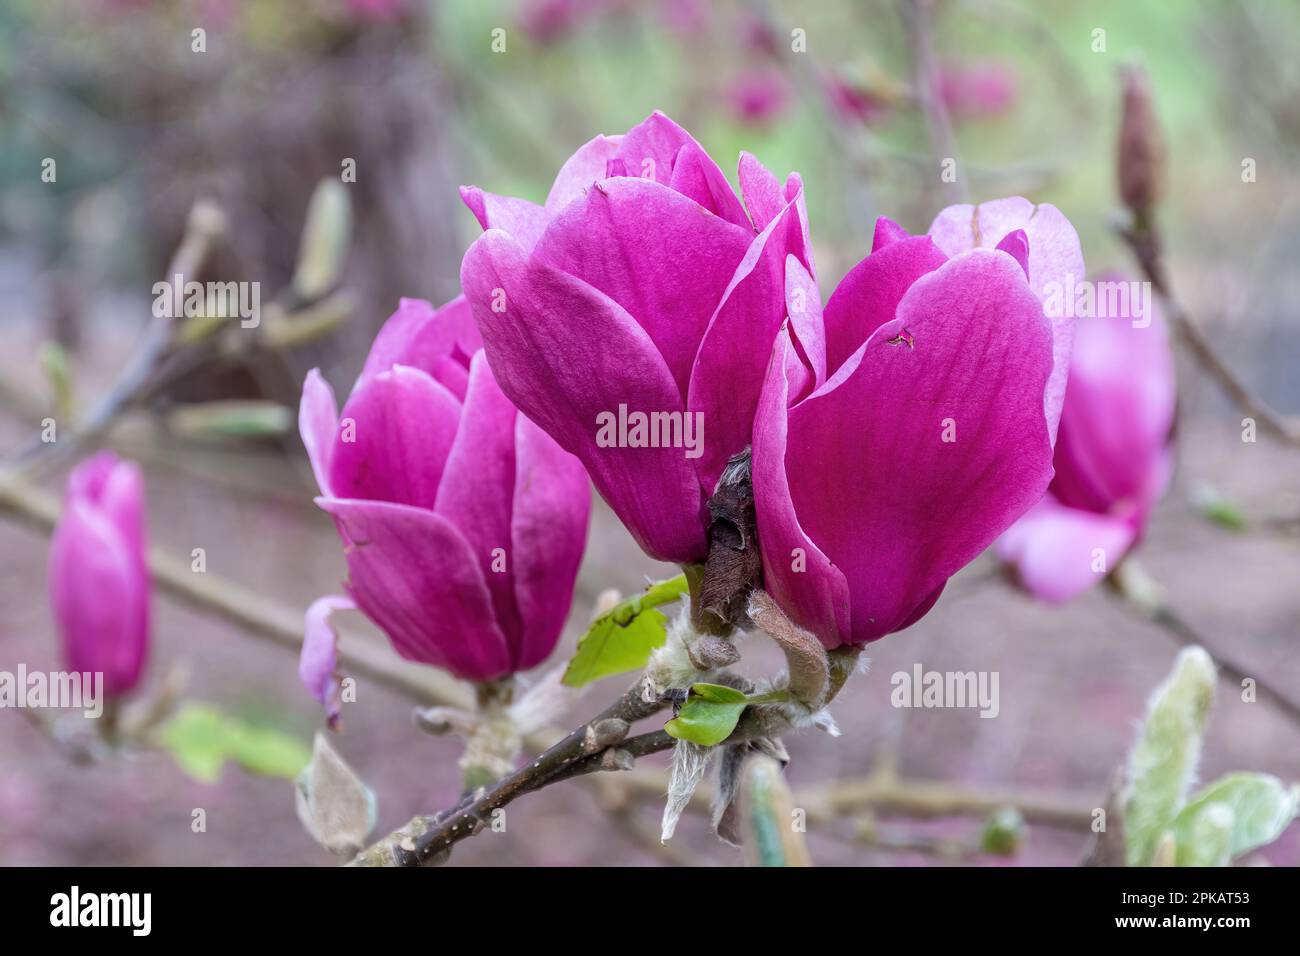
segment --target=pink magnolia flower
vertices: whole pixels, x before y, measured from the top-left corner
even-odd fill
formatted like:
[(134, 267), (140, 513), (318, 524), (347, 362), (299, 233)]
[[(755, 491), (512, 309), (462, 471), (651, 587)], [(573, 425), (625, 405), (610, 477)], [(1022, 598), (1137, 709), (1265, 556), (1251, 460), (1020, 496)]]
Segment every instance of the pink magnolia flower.
[[(1171, 438), (1176, 402), (1174, 363), (1163, 319), (1152, 299), (1149, 314), (1136, 317), (1132, 306), (1116, 309), (1116, 314), (1079, 319), (1055, 455), (1055, 477), (1045, 498), (998, 541), (998, 556), (1016, 568), (1021, 584), (1041, 599), (1055, 603), (1070, 600), (1103, 578), (1140, 539), (1148, 519), (1171, 477), (1173, 461)], [(1105, 275), (1096, 284), (1102, 290), (1109, 283), (1123, 283), (1126, 288), (1138, 287), (1120, 275)]]
[(1056, 209), (1011, 198), (976, 206), (951, 207), (938, 215), (927, 236), (911, 236), (889, 219), (878, 220), (871, 254), (848, 273), (825, 304), (824, 355), (782, 333), (772, 358), (753, 432), (753, 484), (766, 587), (790, 617), (817, 635), (827, 648), (863, 643), (909, 626), (934, 606), (948, 578), (982, 551), (1042, 496), (1052, 476), (1052, 447), (1069, 358), (1070, 320), (1046, 317), (1041, 291), (1071, 272), (1083, 273), (1076, 231)]
[(565, 162), (543, 206), (467, 188), (461, 193), (487, 231), (469, 248), (462, 266), (462, 284), (504, 393), (559, 443), (582, 460), (600, 492), (649, 556), (679, 563), (701, 562), (706, 556), (706, 504), (728, 459), (747, 447), (770, 348), (783, 321), (793, 312), (808, 335), (821, 320), (801, 180), (793, 173), (783, 185), (752, 156), (743, 153), (738, 167), (743, 206), (717, 165), (689, 134), (659, 112), (620, 136), (596, 137)]
[(63, 514), (52, 539), (48, 572), (51, 601), (62, 640), (66, 666), (70, 672), (103, 674), (105, 696), (116, 697), (128, 692), (139, 682), (147, 656), (150, 630), (151, 583), (147, 566), (142, 476), (138, 467), (104, 450), (76, 467), (69, 476)]
[(316, 369), (306, 377), (300, 411), (300, 431), (322, 494), (316, 502), (333, 517), (344, 542), (349, 572), (348, 597), (321, 598), (308, 613), (300, 675), (315, 695), (329, 706), (334, 689), (334, 638), (325, 620), (331, 611), (354, 605), (377, 623), (403, 657), (443, 668), (466, 680), (486, 681), (538, 665), (554, 649), (570, 606), (589, 519), (590, 489), (581, 465), (510, 404), (492, 376), (466, 302), (459, 297), (437, 311), (426, 301), (404, 299), (378, 334), (360, 376), (340, 416), (331, 389)]

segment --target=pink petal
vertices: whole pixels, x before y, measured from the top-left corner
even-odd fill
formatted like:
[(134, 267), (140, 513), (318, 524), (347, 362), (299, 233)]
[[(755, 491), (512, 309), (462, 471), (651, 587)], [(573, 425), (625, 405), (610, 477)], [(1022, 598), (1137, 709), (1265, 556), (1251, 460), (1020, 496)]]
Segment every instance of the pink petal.
[(445, 461), (457, 431), (461, 406), (454, 396), (425, 372), (400, 365), (375, 376), (349, 399), (345, 405), (330, 460), (329, 486), (334, 496), (394, 502), (432, 510)]
[[(827, 380), (826, 335), (820, 294), (815, 281), (801, 262), (793, 254), (786, 257), (785, 281), (786, 303), (794, 345), (802, 361), (811, 372), (811, 385), (819, 388)], [(795, 391), (791, 402), (800, 400), (806, 395)]]
[(548, 214), (553, 215), (573, 200), (580, 197), (598, 180), (605, 178), (609, 161), (616, 156), (623, 140), (621, 135), (610, 136), (598, 135), (578, 149), (562, 166), (545, 201), (545, 208)]
[[(1062, 603), (1072, 599), (1104, 579), (1106, 573), (1115, 568), (1135, 541), (1135, 530), (1131, 522), (1118, 518), (1066, 507), (1048, 496), (1026, 514), (998, 540), (997, 552), (1000, 559), (1016, 567), (1021, 584), (1040, 599), (1052, 603)], [(1097, 565), (1098, 549), (1103, 563)], [(1097, 566), (1104, 567), (1104, 571), (1093, 570)]]
[(788, 331), (783, 328), (774, 347), (754, 424), (752, 470), (759, 543), (763, 560), (765, 586), (785, 612), (800, 625), (814, 633), (829, 649), (840, 645), (850, 636), (850, 601), (848, 585), (843, 574), (803, 531), (791, 497), (787, 469), (787, 408), (790, 397), (785, 371), (794, 350)]
[[(959, 256), (918, 280), (898, 304), (898, 318), (885, 324), (824, 388), (791, 410), (786, 464), (793, 503), (803, 528), (845, 575), (852, 595), (852, 642), (860, 643), (881, 637), (916, 619), (918, 610), (950, 576), (971, 560), (1043, 495), (1051, 476), (1051, 450), (1042, 413), (1042, 397), (1051, 366), (1051, 328), (1018, 265), (1009, 257), (980, 250)], [(944, 442), (945, 428), (955, 428), (955, 441)]]
[(333, 391), (318, 369), (312, 369), (305, 378), (299, 412), (299, 431), (321, 494), (330, 495), (329, 479), (333, 447), (338, 428), (338, 411)]
[(512, 578), (523, 629), (512, 646), (515, 670), (526, 670), (544, 661), (553, 651), (567, 618), (586, 541), (590, 512), (590, 481), (580, 461), (563, 450), (547, 434), (522, 415), (517, 415), (515, 426), (515, 475), (512, 520), (513, 569)]
[(405, 365), (425, 371), (443, 384), (460, 398), (464, 396), (469, 358), (481, 347), (481, 340), (470, 309), (461, 294), (437, 310), (426, 300), (402, 298), (398, 309), (382, 326), (372, 345), (362, 372), (354, 388), (354, 392), (377, 374), (398, 365)]
[(739, 161), (738, 176), (745, 206), (756, 230), (761, 232), (782, 210), (787, 202), (777, 179), (756, 157), (747, 152), (741, 152)]
[(489, 193), (476, 186), (460, 186), (460, 194), (463, 201), (474, 215), (484, 230), (495, 228), (502, 229), (514, 236), (521, 244), (530, 249), (534, 246), (546, 227), (549, 217), (545, 208), (527, 200)]
[(330, 615), (337, 610), (355, 610), (356, 606), (350, 597), (330, 595), (319, 598), (311, 604), (305, 614), (304, 637), (299, 663), (299, 678), (312, 696), (325, 707), (328, 722), (332, 726), (337, 724), (341, 703), (339, 695), (340, 683), (337, 675), (338, 659), (337, 635), (329, 622)]
[(520, 612), (516, 602), (512, 576), (516, 558), (512, 545), (511, 518), (516, 468), (515, 453), (515, 423), (517, 411), (497, 385), (482, 350), (472, 360), (468, 391), (460, 423), (443, 471), (433, 511), (454, 525), (465, 539), (478, 564), (492, 596), (496, 621), (507, 638), (521, 632)]
[[(994, 248), (1010, 233), (1023, 229), (1029, 243), (1028, 272), (1030, 285), (1041, 300), (1047, 301), (1052, 294), (1084, 280), (1086, 272), (1077, 233), (1067, 218), (1052, 204), (1035, 205), (1021, 197), (1010, 197), (975, 205), (956, 205), (941, 211), (930, 227), (929, 233), (939, 247), (950, 256), (975, 248)], [(1075, 325), (1072, 314), (1053, 314), (1054, 356), (1053, 372), (1045, 398), (1045, 412), (1051, 437), (1055, 441), (1069, 367)]]
[(512, 670), (508, 645), (494, 618), (491, 598), (478, 562), (464, 538), (447, 520), (429, 511), (389, 502), (318, 498), (316, 503), (333, 516), (346, 543), (350, 593), (359, 608), (388, 635), (398, 653), (408, 659), (440, 667), (465, 680), (484, 681), (499, 678)]
[[(880, 327), (895, 318), (899, 302), (919, 278), (937, 269), (947, 261), (947, 257), (926, 235), (881, 242), (878, 249), (851, 269), (832, 293), (825, 307), (827, 367), (831, 375)], [(877, 222), (877, 237), (893, 235), (893, 224), (883, 218)]]
[[(707, 551), (704, 534), (704, 498), (694, 467), (681, 448), (626, 448), (597, 446), (599, 415), (617, 413), (621, 404), (631, 411), (685, 411), (678, 388), (650, 337), (623, 308), (583, 282), (532, 258), (506, 234), (491, 230), (470, 246), (462, 266), (461, 280), (482, 332), (489, 361), (502, 390), (524, 413), (585, 465), (597, 488), (647, 553), (661, 560), (684, 562), (701, 560)], [(504, 293), (505, 311), (493, 312), (497, 289)]]
[(709, 321), (753, 237), (746, 230), (714, 216), (702, 215), (697, 203), (651, 181), (631, 178), (607, 179), (558, 214), (535, 249), (537, 259), (588, 284), (617, 302), (647, 331), (672, 373), (682, 397), (686, 396), (696, 351)]
[[(755, 239), (737, 268), (700, 345), (691, 376), (688, 409), (701, 414), (707, 431), (702, 456), (695, 462), (703, 487), (711, 492), (729, 458), (745, 449), (751, 442), (754, 412), (768, 365), (771, 344), (786, 317), (786, 263), (797, 214), (793, 203), (788, 203)], [(798, 241), (797, 228), (793, 238)]]
[(729, 183), (719, 167), (698, 144), (692, 142), (682, 146), (674, 162), (670, 188), (693, 200), (705, 209), (749, 232), (752, 228), (750, 221)]
[(655, 111), (645, 120), (630, 129), (623, 137), (616, 157), (623, 165), (629, 177), (647, 179), (668, 187), (672, 180), (673, 163), (682, 147), (690, 143), (698, 145), (690, 134), (660, 111)]
[[(1064, 504), (1103, 513), (1125, 505), (1147, 511), (1163, 491), (1169, 474), (1167, 449), (1175, 415), (1176, 394), (1174, 362), (1163, 317), (1155, 310), (1147, 326), (1134, 326), (1131, 308), (1117, 316), (1083, 318), (1077, 321), (1074, 350), (1057, 445), (1057, 476), (1053, 491)], [(1120, 281), (1113, 275), (1098, 281)]]

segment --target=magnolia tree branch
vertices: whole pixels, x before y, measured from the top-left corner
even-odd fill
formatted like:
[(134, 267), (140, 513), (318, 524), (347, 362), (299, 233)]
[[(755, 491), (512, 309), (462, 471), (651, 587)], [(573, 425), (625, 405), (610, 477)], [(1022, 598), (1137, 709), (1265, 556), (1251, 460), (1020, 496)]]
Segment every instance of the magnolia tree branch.
[(1128, 245), (1145, 276), (1160, 297), (1165, 316), (1200, 367), (1212, 377), (1226, 395), (1241, 411), (1258, 422), (1263, 430), (1285, 444), (1300, 448), (1300, 424), (1290, 421), (1258, 395), (1221, 359), (1217, 350), (1195, 323), (1173, 293), (1163, 261), (1163, 243), (1157, 228), (1148, 216), (1119, 231)]
[[(942, 169), (945, 162), (956, 159), (955, 143), (948, 111), (938, 88), (938, 73), (933, 54), (929, 17), (931, 0), (902, 0), (901, 12), (910, 54), (915, 91), (925, 119), (936, 173)], [(961, 202), (964, 198), (964, 173), (959, 173), (951, 182), (940, 178), (941, 188), (948, 193), (952, 202)]]
[(1286, 691), (1275, 685), (1257, 669), (1248, 669), (1179, 615), (1165, 601), (1160, 587), (1134, 559), (1127, 559), (1106, 580), (1111, 593), (1117, 595), (1128, 609), (1157, 625), (1183, 647), (1199, 646), (1204, 648), (1222, 673), (1241, 686), (1244, 681), (1251, 681), (1260, 697), (1269, 701), (1291, 721), (1300, 727), (1300, 702)]

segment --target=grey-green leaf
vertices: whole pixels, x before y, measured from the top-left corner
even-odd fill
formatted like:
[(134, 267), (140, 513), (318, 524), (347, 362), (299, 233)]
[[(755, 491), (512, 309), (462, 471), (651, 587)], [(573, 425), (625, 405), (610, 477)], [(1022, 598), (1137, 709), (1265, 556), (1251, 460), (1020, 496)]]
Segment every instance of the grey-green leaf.
[(1215, 807), (1226, 807), (1233, 815), (1227, 846), (1228, 857), (1233, 858), (1276, 840), (1295, 817), (1300, 801), (1300, 788), (1289, 786), (1271, 775), (1239, 772), (1226, 775), (1198, 791), (1178, 815), (1174, 825), (1179, 847), (1179, 865), (1207, 865), (1184, 861), (1199, 851), (1193, 846), (1198, 828), (1204, 826), (1202, 818)]
[(1200, 753), (1203, 734), (1215, 687), (1215, 669), (1209, 655), (1200, 647), (1189, 647), (1180, 652), (1171, 673), (1151, 696), (1145, 721), (1129, 757), (1124, 812), (1127, 866), (1151, 865), (1157, 844), (1183, 805)]

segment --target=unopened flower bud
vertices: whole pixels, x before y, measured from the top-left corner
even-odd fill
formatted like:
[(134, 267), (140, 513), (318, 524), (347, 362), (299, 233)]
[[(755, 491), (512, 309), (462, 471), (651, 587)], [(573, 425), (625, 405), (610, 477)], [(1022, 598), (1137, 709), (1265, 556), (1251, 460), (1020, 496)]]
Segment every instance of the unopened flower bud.
[(1125, 205), (1139, 218), (1146, 217), (1159, 199), (1163, 189), (1166, 144), (1154, 107), (1149, 80), (1144, 70), (1134, 65), (1123, 70), (1123, 111), (1118, 148), (1118, 174), (1120, 194)]

